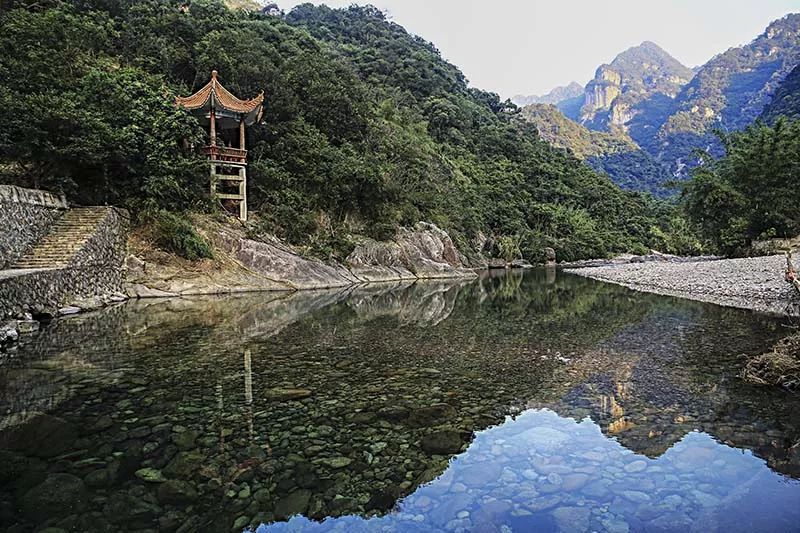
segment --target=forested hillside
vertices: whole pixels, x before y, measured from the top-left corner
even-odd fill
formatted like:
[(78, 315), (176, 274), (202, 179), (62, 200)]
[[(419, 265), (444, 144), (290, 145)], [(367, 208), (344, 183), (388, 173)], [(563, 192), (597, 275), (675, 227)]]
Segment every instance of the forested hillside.
[(434, 46), (388, 20), (374, 7), (356, 7), (340, 10), (303, 5), (284, 16), (230, 10), (221, 1), (197, 0), (184, 9), (180, 2), (161, 0), (77, 0), (40, 2), (14, 1), (0, 15), (0, 105), (6, 110), (0, 145), (3, 181), (65, 191), (73, 202), (124, 205), (144, 221), (190, 210), (209, 209), (206, 164), (181, 141), (202, 145), (205, 134), (191, 117), (172, 105), (175, 94), (188, 94), (206, 82), (212, 69), (217, 69), (223, 84), (243, 99), (266, 91), (264, 123), (249, 129), (249, 202), (261, 222), (254, 232), (268, 231), (320, 254), (346, 255), (355, 233), (386, 239), (397, 226), (424, 220), (447, 229), (466, 254), (484, 237), (519, 247), (527, 258), (536, 260), (544, 246), (554, 246), (565, 259), (641, 250), (649, 246), (681, 252), (671, 228), (681, 225), (672, 209), (634, 193), (624, 192), (574, 158), (540, 141), (534, 127), (516, 118), (517, 107), (494, 94), (469, 87), (460, 69), (444, 61)]
[(800, 14), (791, 14), (770, 24), (765, 32), (746, 45), (728, 50), (716, 56), (702, 66), (689, 84), (685, 86), (676, 99), (672, 111), (655, 136), (649, 141), (640, 141), (642, 146), (671, 166), (672, 171), (685, 175), (687, 166), (697, 163), (691, 154), (699, 147), (718, 155), (721, 148), (713, 134), (714, 128), (731, 131), (745, 127), (757, 118), (786, 74), (800, 62)]
[[(797, 71), (787, 76), (800, 62), (800, 14), (790, 14), (773, 22), (751, 42), (716, 55), (693, 72), (682, 65), (655, 44), (647, 42), (622, 52), (609, 64), (600, 66), (594, 79), (587, 84), (580, 117), (564, 114), (591, 129), (601, 131), (621, 129), (642, 149), (628, 152), (608, 152), (606, 156), (595, 156), (595, 167), (606, 171), (616, 183), (625, 187), (661, 195), (669, 193), (660, 185), (666, 180), (687, 178), (690, 170), (702, 162), (695, 152), (699, 149), (719, 158), (724, 150), (713, 130), (730, 132), (744, 128), (760, 116), (773, 123), (781, 115), (792, 116), (798, 106), (792, 95), (799, 79)], [(602, 143), (592, 151), (606, 154)], [(580, 151), (585, 151), (585, 147), (572, 146)]]
[(764, 109), (761, 116), (767, 123), (773, 123), (777, 121), (779, 117), (784, 116), (793, 120), (800, 120), (800, 63), (786, 77), (775, 92), (770, 102)]
[(621, 127), (612, 127), (609, 132), (591, 130), (569, 119), (553, 105), (535, 104), (522, 108), (521, 117), (535, 126), (541, 138), (556, 147), (568, 150), (591, 167), (610, 176), (613, 182), (625, 190), (645, 191), (657, 197), (667, 197), (674, 196), (675, 190), (667, 186), (672, 177), (663, 165), (637, 145)]

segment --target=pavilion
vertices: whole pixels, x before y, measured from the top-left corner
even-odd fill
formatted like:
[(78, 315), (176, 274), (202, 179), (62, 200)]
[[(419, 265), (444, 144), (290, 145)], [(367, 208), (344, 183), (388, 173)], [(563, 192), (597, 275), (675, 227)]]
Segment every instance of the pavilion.
[(259, 122), (262, 118), (264, 96), (263, 92), (251, 100), (240, 100), (221, 85), (217, 78), (217, 71), (213, 69), (210, 81), (195, 93), (187, 97), (177, 97), (175, 103), (198, 117), (201, 123), (209, 128), (209, 142), (203, 149), (210, 162), (211, 181), (210, 190), (212, 199), (220, 200), (227, 210), (238, 211), (239, 220), (247, 221), (247, 191), (246, 168), (245, 128)]

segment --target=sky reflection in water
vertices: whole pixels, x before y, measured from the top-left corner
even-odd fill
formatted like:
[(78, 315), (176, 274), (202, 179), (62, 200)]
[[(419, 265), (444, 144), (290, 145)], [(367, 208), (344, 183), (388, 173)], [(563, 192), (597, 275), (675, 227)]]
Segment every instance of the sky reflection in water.
[[(141, 301), (57, 321), (21, 343), (16, 354), (0, 363), (0, 531), (25, 532), (52, 526), (68, 531), (240, 531), (249, 527), (271, 530), (424, 531), (792, 531), (800, 521), (800, 398), (775, 390), (750, 386), (738, 379), (742, 353), (756, 353), (789, 332), (781, 319), (693, 302), (644, 294), (552, 271), (486, 273), (479, 279), (371, 285), (338, 290)], [(425, 447), (426, 438), (445, 436), (444, 453)]]
[(284, 523), (259, 526), (257, 532), (290, 531), (425, 531), (429, 530), (584, 531), (717, 531), (796, 531), (800, 522), (798, 482), (770, 470), (765, 461), (748, 452), (721, 444), (704, 432), (692, 431), (656, 459), (636, 454), (601, 432), (600, 427), (587, 417), (579, 422), (545, 409), (532, 409), (478, 434), (466, 451), (453, 459), (444, 474), (400, 501), (394, 511), (386, 516), (367, 519), (356, 516), (329, 518), (319, 524), (299, 515)]

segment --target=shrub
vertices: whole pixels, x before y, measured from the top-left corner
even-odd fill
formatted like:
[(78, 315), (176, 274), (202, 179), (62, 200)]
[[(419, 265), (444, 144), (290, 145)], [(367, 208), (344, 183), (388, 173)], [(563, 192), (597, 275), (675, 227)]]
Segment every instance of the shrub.
[(160, 247), (190, 260), (195, 260), (213, 257), (213, 252), (209, 241), (196, 232), (191, 222), (182, 215), (163, 210), (161, 210), (149, 216), (153, 226), (155, 243)]

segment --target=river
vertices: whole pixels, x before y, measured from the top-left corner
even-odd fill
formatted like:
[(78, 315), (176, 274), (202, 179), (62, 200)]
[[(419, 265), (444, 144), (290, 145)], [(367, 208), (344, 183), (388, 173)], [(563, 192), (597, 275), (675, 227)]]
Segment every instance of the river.
[(48, 531), (348, 531), (797, 531), (800, 527), (800, 397), (781, 391), (751, 386), (738, 379), (743, 354), (759, 352), (790, 332), (785, 318), (648, 294), (552, 271), (485, 272), (479, 279), (372, 285), (340, 290), (138, 301), (51, 322), (0, 363), (0, 531)]

